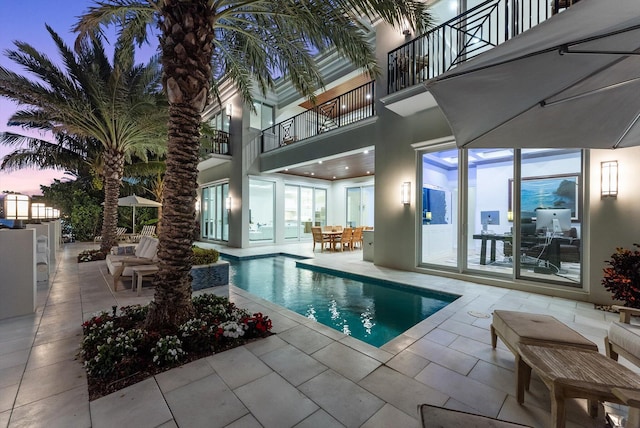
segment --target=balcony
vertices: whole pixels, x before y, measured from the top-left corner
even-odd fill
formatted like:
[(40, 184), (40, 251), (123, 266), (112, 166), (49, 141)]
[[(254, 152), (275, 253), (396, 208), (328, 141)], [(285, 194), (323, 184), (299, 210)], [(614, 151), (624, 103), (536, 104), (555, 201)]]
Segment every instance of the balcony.
[(316, 106), (270, 127), (262, 131), (262, 154), (309, 138), (318, 135), (352, 124), (367, 118), (375, 116), (374, 90), (375, 82), (371, 81), (361, 86)]
[(388, 55), (388, 94), (423, 83), (492, 48), (548, 19), (551, 15), (568, 7), (578, 0), (553, 0), (550, 5), (548, 0), (489, 0), (480, 4), (392, 51)]
[(211, 154), (218, 155), (231, 155), (230, 142), (230, 134), (220, 130), (213, 130), (213, 135), (203, 135), (201, 141), (201, 150), (200, 148), (201, 157), (206, 157)]

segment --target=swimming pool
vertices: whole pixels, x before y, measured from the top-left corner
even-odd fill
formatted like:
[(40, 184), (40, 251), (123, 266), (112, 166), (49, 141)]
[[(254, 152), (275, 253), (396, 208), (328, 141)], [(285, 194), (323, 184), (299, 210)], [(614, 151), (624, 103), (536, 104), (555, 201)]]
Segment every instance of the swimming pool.
[(369, 279), (352, 275), (342, 277), (304, 268), (297, 267), (295, 258), (280, 256), (267, 257), (239, 260), (227, 259), (230, 263), (230, 283), (255, 295), (305, 316), (372, 345), (378, 347), (389, 341), (419, 322), (441, 309), (460, 296), (427, 291), (388, 282)]

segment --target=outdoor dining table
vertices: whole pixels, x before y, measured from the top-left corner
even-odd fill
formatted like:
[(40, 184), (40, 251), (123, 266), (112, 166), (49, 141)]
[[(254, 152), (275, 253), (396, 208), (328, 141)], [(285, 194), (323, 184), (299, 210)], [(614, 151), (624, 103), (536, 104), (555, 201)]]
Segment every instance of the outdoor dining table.
[(330, 246), (332, 251), (335, 251), (335, 245), (337, 241), (337, 238), (341, 237), (343, 232), (341, 231), (323, 231), (322, 233), (324, 237), (328, 237), (330, 241)]

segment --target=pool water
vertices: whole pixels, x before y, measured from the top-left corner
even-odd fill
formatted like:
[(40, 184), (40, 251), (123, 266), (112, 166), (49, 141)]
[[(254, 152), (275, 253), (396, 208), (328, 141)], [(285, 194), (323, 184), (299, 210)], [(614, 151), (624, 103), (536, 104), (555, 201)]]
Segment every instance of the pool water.
[(282, 256), (237, 260), (230, 260), (230, 283), (253, 294), (377, 347), (384, 344), (452, 302), (459, 296), (422, 290), (416, 288), (354, 276), (342, 277), (298, 267), (294, 258)]

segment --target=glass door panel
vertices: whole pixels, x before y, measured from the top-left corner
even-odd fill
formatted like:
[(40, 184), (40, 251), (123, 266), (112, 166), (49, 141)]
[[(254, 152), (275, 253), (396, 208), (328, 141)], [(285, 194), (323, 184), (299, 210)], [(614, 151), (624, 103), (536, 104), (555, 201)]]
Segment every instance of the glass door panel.
[(297, 186), (285, 185), (284, 196), (284, 221), (285, 239), (299, 238), (297, 223), (298, 225), (299, 209), (299, 187)]
[(307, 187), (300, 187), (300, 207), (299, 236), (304, 239), (308, 238), (312, 238), (312, 233), (311, 229), (312, 225), (314, 210), (313, 206), (314, 200), (314, 189)]
[(314, 218), (314, 226), (319, 226), (321, 227), (326, 225), (326, 207), (327, 191), (324, 189), (315, 189), (315, 195)]
[(457, 203), (458, 187), (458, 153), (457, 149), (423, 153), (421, 170), (422, 186), (421, 211), (422, 223), (419, 230), (421, 260), (422, 264), (450, 267), (458, 267), (457, 243), (458, 237)]
[(249, 241), (274, 241), (274, 235), (275, 183), (267, 181), (251, 179), (249, 184), (250, 192), (249, 198), (250, 222), (250, 230)]

